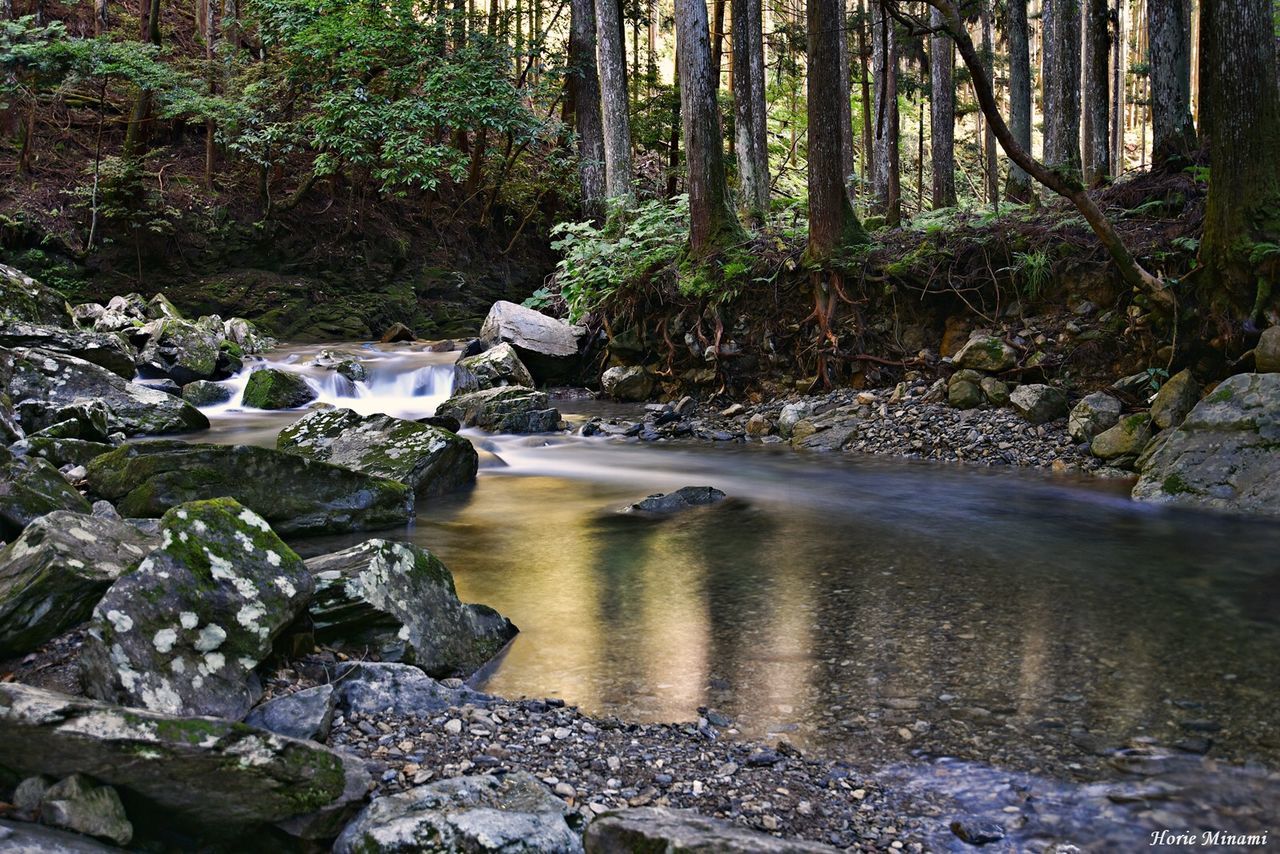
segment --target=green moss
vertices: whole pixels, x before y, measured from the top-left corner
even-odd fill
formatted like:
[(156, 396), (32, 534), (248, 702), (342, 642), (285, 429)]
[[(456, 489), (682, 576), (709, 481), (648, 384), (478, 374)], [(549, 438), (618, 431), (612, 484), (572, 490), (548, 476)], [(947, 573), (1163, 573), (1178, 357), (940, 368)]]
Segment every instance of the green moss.
[(1163, 492), (1170, 495), (1176, 495), (1191, 492), (1192, 490), (1190, 486), (1179, 473), (1175, 472), (1166, 477), (1163, 481), (1161, 487)]
[(1227, 387), (1221, 387), (1207, 398), (1208, 402), (1213, 403), (1220, 403), (1230, 401), (1233, 397), (1233, 392), (1231, 388)]

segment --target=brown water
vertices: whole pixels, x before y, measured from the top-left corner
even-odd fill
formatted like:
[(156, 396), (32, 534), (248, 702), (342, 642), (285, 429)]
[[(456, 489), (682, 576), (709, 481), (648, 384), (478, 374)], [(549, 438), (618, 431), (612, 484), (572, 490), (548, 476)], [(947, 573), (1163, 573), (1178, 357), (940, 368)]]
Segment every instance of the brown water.
[[(950, 818), (972, 812), (1008, 826), (1007, 851), (1071, 843), (1099, 851), (1145, 846), (1152, 830), (1280, 831), (1280, 525), (1133, 504), (1113, 485), (1014, 471), (774, 452), (759, 446), (668, 446), (556, 437), (474, 437), (506, 464), (484, 466), (474, 490), (421, 504), (413, 527), (381, 534), (428, 546), (451, 567), (462, 598), (495, 606), (522, 629), (506, 654), (474, 679), (478, 688), (505, 695), (557, 696), (595, 713), (645, 720), (690, 720), (707, 706), (728, 715), (745, 737), (788, 740), (808, 750), (871, 769), (902, 793), (904, 811), (931, 818), (933, 848), (964, 848), (945, 827)], [(618, 515), (615, 509), (649, 494), (688, 485), (716, 485), (735, 500), (658, 523)], [(276, 430), (297, 414), (250, 416), (226, 408), (212, 413), (215, 440), (271, 444)], [(297, 543), (308, 554), (349, 543), (346, 539)], [(448, 358), (432, 354), (404, 359), (405, 371)], [(396, 414), (413, 415), (413, 402), (397, 401)]]

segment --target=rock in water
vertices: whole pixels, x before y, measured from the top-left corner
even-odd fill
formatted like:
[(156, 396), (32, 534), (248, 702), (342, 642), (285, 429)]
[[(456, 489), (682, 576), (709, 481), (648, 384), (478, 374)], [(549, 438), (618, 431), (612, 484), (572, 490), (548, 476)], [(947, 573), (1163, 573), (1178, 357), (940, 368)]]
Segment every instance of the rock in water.
[(147, 376), (168, 376), (181, 386), (197, 380), (213, 378), (217, 372), (219, 355), (223, 336), (221, 324), (200, 323), (167, 317), (148, 324), (143, 330), (150, 336), (139, 355), (140, 370)]
[(400, 322), (395, 322), (385, 330), (381, 338), (381, 343), (411, 342), (416, 340), (416, 335), (413, 330), (406, 325)]
[(291, 409), (303, 406), (315, 400), (318, 395), (301, 375), (272, 368), (261, 368), (251, 374), (244, 390), (242, 399), (244, 406), (258, 409), (273, 410)]
[(1163, 384), (1152, 402), (1151, 417), (1156, 427), (1163, 430), (1178, 426), (1198, 401), (1201, 387), (1188, 368), (1176, 374)]
[(250, 446), (230, 446), (158, 440), (127, 445), (93, 460), (88, 467), (88, 487), (97, 496), (114, 502), (124, 516), (159, 517), (171, 508), (189, 501), (229, 496), (263, 516), (280, 533), (290, 535), (336, 533), (393, 527), (406, 523), (413, 515), (413, 492), (403, 484), (275, 450)]
[(227, 497), (185, 504), (166, 513), (161, 522), (162, 544), (133, 571), (116, 582), (96, 606), (82, 660), (85, 687), (93, 697), (171, 714), (208, 715), (240, 720), (262, 693), (254, 669), (271, 651), (272, 640), (303, 611), (315, 585), (302, 560), (273, 532), (262, 517)]
[(534, 387), (535, 382), (529, 371), (520, 360), (515, 350), (511, 345), (504, 342), (477, 355), (460, 357), (455, 366), (454, 393), (506, 386)]
[(0, 347), (15, 348), (38, 348), (64, 353), (100, 366), (127, 380), (132, 379), (137, 374), (135, 363), (137, 355), (133, 347), (121, 336), (108, 333), (77, 331), (22, 322), (0, 323)]
[(549, 407), (549, 400), (546, 394), (530, 388), (508, 386), (454, 395), (437, 408), (436, 417), (454, 417), (465, 426), (476, 426), (493, 432), (508, 433), (527, 433), (550, 432), (559, 428), (560, 415), (557, 410)]
[(614, 399), (624, 401), (642, 401), (648, 399), (653, 389), (653, 380), (642, 366), (621, 367), (608, 368), (601, 376), (601, 387), (605, 394)]
[(1234, 375), (1225, 381), (1194, 407), (1179, 427), (1162, 434), (1140, 464), (1141, 477), (1133, 492), (1134, 499), (1193, 505), (1280, 517), (1280, 373)]
[(306, 564), (316, 580), (316, 593), (310, 609), (316, 640), (358, 657), (374, 650), (383, 661), (401, 661), (414, 664), (433, 677), (468, 676), (500, 651), (517, 633), (515, 626), (490, 607), (459, 602), (450, 571), (428, 550), (407, 544), (375, 539), (344, 551), (309, 559)]
[(723, 821), (703, 816), (691, 811), (646, 807), (606, 813), (591, 823), (587, 830), (585, 844), (587, 854), (650, 851), (677, 854), (700, 852), (716, 852), (720, 854), (833, 854), (837, 849), (821, 844), (798, 840), (786, 840), (740, 828)]
[(1119, 420), (1122, 408), (1120, 401), (1111, 395), (1104, 392), (1095, 392), (1081, 399), (1070, 412), (1068, 418), (1068, 433), (1075, 442), (1091, 442), (1096, 436), (1115, 425)]
[(1027, 384), (1019, 386), (1010, 393), (1009, 401), (1013, 409), (1031, 424), (1042, 424), (1067, 415), (1067, 403), (1065, 394), (1059, 389), (1043, 384)]
[(99, 401), (107, 408), (109, 429), (133, 436), (177, 433), (208, 429), (208, 419), (191, 405), (166, 393), (127, 381), (102, 367), (66, 354), (33, 348), (15, 350), (14, 374), (10, 389), (11, 398), (44, 410), (57, 410), (68, 406)]
[(23, 321), (31, 323), (72, 328), (74, 324), (64, 297), (15, 268), (0, 264), (0, 322)]
[(311, 412), (282, 430), (277, 439), (277, 449), (311, 459), (327, 462), (374, 476), (398, 481), (407, 485), (419, 496), (439, 495), (475, 481), (478, 464), (477, 452), (469, 441), (443, 429), (385, 415), (361, 416), (348, 408)]
[(203, 380), (197, 380), (184, 385), (181, 390), (182, 399), (194, 406), (200, 407), (216, 405), (228, 402), (232, 396), (232, 390), (226, 386), (213, 381)]
[(0, 658), (25, 654), (86, 619), (108, 588), (120, 577), (138, 564), (157, 543), (125, 522), (66, 511), (56, 511), (33, 521), (15, 541), (0, 551)]
[(584, 849), (578, 836), (566, 823), (569, 807), (526, 770), (503, 775), (480, 775), (452, 778), (374, 800), (343, 832), (333, 847), (336, 854), (384, 854), (435, 851), (484, 852), (558, 854), (576, 854)]
[(542, 384), (573, 381), (579, 372), (581, 342), (587, 332), (581, 327), (573, 326), (511, 302), (499, 301), (492, 306), (480, 331), (480, 339), (487, 347), (495, 347), (504, 342), (511, 344), (536, 381)]
[(80, 513), (90, 513), (91, 505), (50, 463), (37, 457), (13, 455), (8, 449), (0, 448), (0, 539), (8, 541), (18, 536), (27, 525), (39, 517), (57, 510), (68, 510)]
[(319, 745), (280, 736), (242, 724), (210, 718), (184, 718), (137, 709), (127, 709), (14, 683), (0, 683), (0, 752), (8, 769), (25, 774), (45, 773), (59, 776), (79, 773), (147, 799), (170, 812), (165, 818), (218, 836), (353, 802), (364, 795), (363, 784), (354, 798), (348, 784), (366, 779), (363, 771), (337, 753)]
[(688, 486), (668, 494), (654, 494), (626, 508), (624, 512), (639, 512), (653, 514), (672, 514), (700, 506), (706, 506), (718, 503), (727, 497), (725, 493), (713, 487), (705, 486), (698, 487)]
[(323, 741), (328, 737), (334, 711), (333, 685), (320, 685), (277, 697), (252, 710), (245, 720), (247, 724), (293, 738)]
[(252, 322), (240, 317), (232, 317), (224, 322), (224, 335), (227, 340), (237, 345), (243, 354), (257, 354), (268, 351), (277, 345), (276, 340), (262, 333)]

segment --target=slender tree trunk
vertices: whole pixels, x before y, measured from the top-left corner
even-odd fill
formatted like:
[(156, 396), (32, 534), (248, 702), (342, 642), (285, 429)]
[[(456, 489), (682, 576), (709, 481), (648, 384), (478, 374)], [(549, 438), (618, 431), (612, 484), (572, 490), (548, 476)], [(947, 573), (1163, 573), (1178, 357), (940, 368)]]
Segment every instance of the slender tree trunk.
[(619, 200), (623, 207), (629, 207), (634, 203), (629, 106), (627, 92), (625, 48), (622, 39), (620, 0), (594, 0), (596, 17), (597, 60), (600, 82), (602, 118), (605, 151), (606, 191), (609, 200)]
[(744, 235), (729, 202), (723, 159), (724, 153), (717, 102), (717, 79), (714, 74), (705, 0), (675, 0), (676, 48), (680, 58), (680, 84), (689, 196), (691, 253), (696, 258), (705, 259), (715, 256), (732, 244), (744, 240)]
[[(1031, 124), (1031, 69), (1029, 51), (1029, 32), (1027, 16), (1027, 0), (1009, 0), (1008, 8), (1007, 33), (1009, 61), (1010, 130), (1016, 142), (1027, 152), (1032, 151)], [(1016, 163), (1010, 163), (1005, 195), (1010, 202), (1027, 203), (1032, 199), (1031, 177)], [(936, 20), (941, 24), (941, 18), (935, 9)]]
[(870, 52), (867, 42), (868, 17), (863, 0), (858, 0), (859, 36), (859, 55), (861, 95), (862, 135), (864, 166), (862, 178), (864, 183), (869, 186), (873, 186), (875, 171), (872, 113), (872, 100), (869, 61)]
[[(951, 207), (956, 205), (954, 143), (955, 116), (954, 111), (954, 50), (952, 39), (940, 30), (931, 36), (930, 43), (930, 59), (931, 91), (930, 101), (932, 190), (931, 202), (934, 209)], [(930, 26), (936, 28), (943, 27), (941, 12), (931, 8)]]
[(680, 72), (680, 60), (678, 52), (675, 58), (675, 66), (673, 80), (673, 90), (670, 96), (671, 100), (670, 134), (668, 142), (667, 197), (671, 198), (677, 195), (678, 186), (680, 155), (681, 101), (679, 82)]
[(897, 91), (898, 85), (898, 57), (896, 24), (884, 11), (883, 4), (894, 0), (874, 0), (872, 27), (874, 83), (876, 87), (874, 113), (875, 158), (877, 163), (875, 174), (875, 212), (884, 217), (886, 226), (896, 227), (902, 220), (899, 165), (899, 145), (900, 129)]
[(1056, 169), (1062, 169), (1079, 174), (1081, 168), (1080, 137), (1081, 24), (1079, 0), (1044, 0), (1043, 18), (1044, 36), (1043, 59), (1044, 153), (1045, 164)]
[(714, 0), (714, 13), (711, 31), (712, 40), (711, 61), (712, 74), (718, 92), (723, 66), (723, 62), (725, 34), (725, 16), (726, 0)]
[(606, 196), (604, 134), (601, 113), (600, 87), (596, 59), (596, 34), (595, 13), (593, 0), (572, 0), (569, 47), (570, 70), (566, 82), (574, 109), (574, 120), (578, 141), (579, 173), (581, 184), (581, 196), (584, 215), (595, 221), (601, 221), (605, 213), (603, 202)]
[(856, 158), (853, 132), (851, 94), (852, 78), (848, 24), (848, 16), (844, 0), (840, 0), (841, 21), (841, 31), (839, 44), (840, 52), (840, 83), (844, 96), (840, 102), (841, 114), (840, 118), (842, 138), (842, 173), (847, 193), (852, 205), (854, 200), (853, 178), (856, 168)]
[(1152, 162), (1155, 167), (1180, 168), (1196, 146), (1195, 131), (1190, 110), (1190, 20), (1186, 0), (1149, 0), (1148, 19), (1150, 54), (1151, 100), (1153, 133)]
[[(94, 0), (94, 29), (95, 35), (102, 35), (108, 32), (110, 27), (109, 12), (108, 4), (107, 0)], [(4, 0), (4, 4), (7, 8), (6, 18), (12, 17), (12, 0)]]
[(1107, 182), (1111, 175), (1109, 129), (1109, 90), (1110, 86), (1109, 67), (1108, 0), (1085, 0), (1084, 92), (1083, 130), (1084, 144), (1084, 179), (1089, 187), (1098, 187)]
[(1213, 301), (1247, 309), (1250, 320), (1258, 319), (1269, 300), (1272, 283), (1280, 280), (1280, 257), (1274, 250), (1257, 252), (1259, 244), (1280, 244), (1280, 94), (1277, 89), (1272, 0), (1206, 0), (1204, 9), (1212, 18), (1212, 26), (1202, 27), (1202, 78), (1204, 112), (1210, 117), (1209, 147), (1211, 170), (1200, 258)]
[[(136, 96), (127, 128), (123, 148), (125, 158), (133, 158), (140, 155), (145, 141), (145, 125), (150, 120), (152, 93), (149, 89), (141, 89)], [(160, 12), (161, 8), (161, 0), (143, 0), (140, 22), (140, 34), (143, 41), (147, 41), (156, 46), (161, 46)]]
[[(989, 123), (984, 123), (983, 144), (987, 198), (989, 202), (998, 212), (999, 204), (999, 170), (996, 141)], [(980, 16), (983, 54), (986, 72), (994, 82), (994, 52), (991, 9), (988, 0), (980, 0)]]
[(733, 47), (732, 53), (735, 112), (735, 146), (745, 219), (753, 226), (762, 226), (769, 206), (769, 187), (762, 14), (761, 0), (731, 0)]
[(1125, 170), (1124, 134), (1125, 130), (1125, 77), (1127, 66), (1127, 46), (1126, 23), (1127, 0), (1116, 0), (1116, 6), (1113, 12), (1114, 18), (1112, 86), (1111, 161), (1114, 173), (1120, 176)]

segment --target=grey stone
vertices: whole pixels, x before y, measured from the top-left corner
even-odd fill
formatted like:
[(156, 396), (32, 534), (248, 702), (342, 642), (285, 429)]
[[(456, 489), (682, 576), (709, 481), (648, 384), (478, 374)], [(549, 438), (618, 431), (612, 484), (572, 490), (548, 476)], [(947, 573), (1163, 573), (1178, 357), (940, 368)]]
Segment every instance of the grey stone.
[(1280, 373), (1233, 375), (1199, 402), (1180, 426), (1162, 434), (1163, 441), (1140, 462), (1141, 477), (1133, 492), (1134, 499), (1201, 506), (1224, 510), (1280, 517)]
[(490, 607), (460, 602), (449, 570), (430, 551), (414, 545), (375, 539), (346, 550), (310, 559), (306, 563), (317, 584), (310, 611), (317, 641), (360, 657), (372, 651), (382, 660), (412, 663), (434, 677), (468, 676), (496, 655), (517, 633), (515, 626)]
[(74, 324), (64, 296), (45, 286), (16, 268), (0, 264), (0, 322), (23, 321), (38, 324), (69, 327)]
[(334, 711), (332, 685), (320, 685), (274, 698), (254, 708), (245, 719), (246, 724), (289, 737), (307, 740), (325, 741), (328, 737)]
[(71, 438), (52, 438), (38, 433), (13, 444), (10, 449), (14, 454), (38, 457), (45, 460), (60, 469), (66, 466), (85, 466), (97, 457), (114, 450), (115, 446), (101, 442), (87, 441)]
[(623, 512), (664, 515), (676, 513), (696, 507), (713, 505), (726, 499), (726, 494), (720, 490), (710, 486), (688, 486), (671, 493), (652, 495), (626, 508)]
[(1265, 373), (1280, 372), (1280, 325), (1270, 327), (1263, 331), (1255, 348), (1255, 368), (1258, 373)]
[(559, 429), (560, 413), (549, 405), (547, 394), (530, 388), (509, 386), (464, 393), (451, 397), (437, 408), (436, 417), (454, 417), (464, 426), (473, 426), (500, 433), (530, 433), (549, 432)]
[(959, 367), (992, 372), (1001, 372), (1017, 365), (1017, 351), (999, 337), (988, 335), (974, 335), (953, 357), (953, 363)]
[(62, 829), (110, 841), (118, 845), (128, 845), (133, 836), (133, 829), (118, 794), (112, 787), (101, 785), (81, 774), (73, 774), (49, 787), (43, 795), (40, 807), (40, 818), (43, 823)]
[(455, 393), (505, 386), (533, 387), (536, 382), (510, 344), (503, 342), (477, 355), (460, 357), (455, 366)]
[(213, 381), (205, 380), (195, 380), (182, 387), (181, 394), (183, 400), (197, 407), (217, 405), (228, 402), (231, 398), (233, 393), (229, 387)]
[(273, 368), (260, 368), (252, 372), (243, 392), (242, 401), (245, 407), (268, 410), (277, 410), (298, 408), (314, 401), (319, 396), (300, 374)]
[(80, 513), (89, 513), (91, 508), (89, 503), (63, 476), (54, 466), (39, 457), (15, 455), (5, 448), (0, 448), (0, 539), (7, 541), (17, 537), (28, 524), (40, 517), (57, 510), (69, 510)]
[(221, 323), (211, 324), (166, 317), (147, 324), (142, 330), (149, 336), (138, 357), (139, 367), (143, 373), (152, 376), (167, 376), (181, 386), (197, 380), (214, 378), (218, 372), (218, 363), (223, 337)]
[(1065, 394), (1060, 389), (1042, 384), (1025, 384), (1017, 387), (1010, 395), (1010, 404), (1015, 411), (1030, 423), (1039, 425), (1067, 415), (1067, 403)]
[(615, 366), (604, 371), (601, 378), (601, 386), (604, 393), (611, 398), (622, 401), (643, 401), (649, 398), (653, 389), (653, 380), (642, 366), (631, 366), (627, 367)]
[(980, 386), (985, 397), (992, 405), (1000, 407), (1005, 405), (1009, 402), (1010, 392), (1009, 386), (1004, 382), (993, 377), (983, 377), (980, 381)]
[(122, 521), (65, 511), (56, 511), (32, 521), (13, 542), (0, 551), (0, 657), (24, 654), (89, 618), (96, 604), (116, 580), (137, 565), (157, 543)]
[(276, 340), (262, 333), (252, 322), (240, 317), (232, 317), (224, 322), (223, 329), (225, 338), (239, 347), (244, 354), (257, 354), (265, 352), (277, 346)]
[(1090, 442), (1099, 434), (1115, 425), (1119, 420), (1122, 408), (1120, 401), (1111, 395), (1104, 392), (1095, 392), (1081, 399), (1072, 409), (1068, 418), (1068, 433), (1075, 442)]
[(1121, 418), (1117, 424), (1099, 434), (1092, 440), (1091, 449), (1093, 455), (1105, 460), (1112, 460), (1125, 457), (1138, 457), (1152, 437), (1151, 418), (1148, 413), (1138, 413)]
[(404, 484), (272, 449), (256, 447), (189, 443), (162, 440), (129, 444), (91, 461), (86, 479), (93, 495), (110, 500), (125, 517), (159, 517), (172, 507), (190, 501), (228, 495), (263, 516), (280, 534), (303, 535), (380, 529), (405, 524), (413, 515), (413, 492)]
[(543, 384), (574, 380), (580, 369), (580, 349), (586, 330), (581, 327), (573, 326), (511, 302), (499, 301), (492, 306), (481, 328), (480, 339), (489, 348), (504, 342), (511, 344), (536, 381)]
[(144, 316), (150, 320), (165, 319), (183, 319), (183, 313), (162, 293), (157, 293), (147, 301), (144, 311)]
[(362, 416), (349, 409), (334, 409), (310, 413), (282, 430), (277, 439), (277, 449), (311, 459), (327, 462), (374, 476), (403, 482), (421, 497), (443, 494), (475, 481), (479, 456), (469, 441), (441, 428), (379, 414)]
[(966, 380), (948, 383), (948, 403), (955, 408), (964, 409), (973, 409), (985, 403), (985, 398), (981, 390), (980, 386)]
[(137, 354), (133, 346), (122, 337), (114, 334), (74, 330), (17, 321), (0, 324), (0, 347), (13, 348), (38, 348), (68, 354), (102, 367), (128, 381), (135, 376)]
[(0, 848), (10, 854), (120, 854), (124, 849), (100, 843), (82, 836), (30, 823), (0, 820)]
[(103, 783), (144, 797), (171, 813), (170, 819), (215, 834), (269, 823), (353, 803), (351, 782), (358, 782), (362, 799), (367, 778), (358, 764), (318, 744), (287, 738), (239, 723), (211, 718), (185, 718), (138, 709), (128, 709), (15, 683), (0, 683), (0, 750), (5, 766), (19, 773), (86, 774)]
[(818, 854), (822, 852), (836, 852), (835, 848), (807, 841), (782, 839), (737, 827), (727, 822), (703, 816), (691, 811), (651, 807), (641, 807), (602, 814), (588, 827), (585, 838), (585, 851), (589, 854), (614, 854), (618, 852), (658, 851), (673, 854), (708, 852), (719, 854)]
[(777, 426), (779, 434), (785, 438), (789, 438), (795, 425), (800, 421), (809, 417), (813, 412), (813, 404), (803, 401), (784, 405), (781, 409), (778, 417)]
[(210, 422), (198, 410), (181, 400), (163, 392), (130, 382), (99, 366), (66, 354), (33, 348), (15, 350), (14, 375), (10, 390), (10, 397), (54, 412), (68, 406), (99, 401), (107, 408), (109, 430), (132, 436), (188, 432), (208, 428)]
[(417, 667), (402, 663), (343, 662), (336, 667), (334, 681), (334, 696), (335, 708), (347, 715), (353, 712), (374, 715), (388, 714), (417, 715), (467, 703), (481, 704), (493, 699), (466, 688), (451, 688), (428, 676)]
[(583, 850), (581, 841), (565, 820), (570, 808), (549, 792), (538, 779), (523, 770), (504, 775), (477, 775), (449, 779), (374, 800), (343, 832), (334, 845), (335, 854), (389, 854), (393, 852), (446, 851), (560, 854), (576, 854)]
[(1151, 411), (1152, 420), (1157, 428), (1164, 429), (1178, 426), (1199, 400), (1201, 386), (1188, 369), (1184, 369), (1166, 381), (1162, 386), (1152, 402)]
[(162, 545), (111, 587), (95, 608), (81, 660), (84, 686), (92, 697), (165, 713), (243, 718), (262, 693), (254, 670), (272, 650), (272, 641), (304, 610), (315, 586), (301, 559), (273, 532), (262, 517), (229, 498), (188, 503), (167, 512), (161, 521)]

